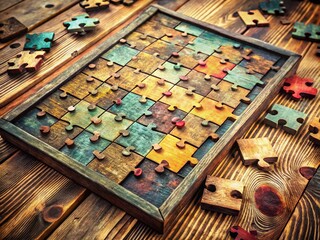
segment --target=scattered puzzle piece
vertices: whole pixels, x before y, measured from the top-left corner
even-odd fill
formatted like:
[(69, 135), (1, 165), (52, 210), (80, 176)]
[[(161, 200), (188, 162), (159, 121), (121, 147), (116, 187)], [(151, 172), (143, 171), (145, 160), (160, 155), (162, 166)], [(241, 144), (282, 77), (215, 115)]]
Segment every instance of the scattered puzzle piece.
[(147, 158), (159, 164), (164, 160), (165, 160), (170, 164), (165, 168), (167, 168), (176, 173), (188, 162), (192, 165), (196, 165), (198, 162), (198, 160), (192, 156), (196, 150), (196, 148), (188, 144), (185, 144), (185, 147), (182, 149), (176, 146), (176, 144), (179, 140), (179, 139), (170, 135), (166, 135), (162, 141), (158, 144), (162, 147), (159, 151), (152, 150), (147, 156)]
[(238, 11), (238, 13), (240, 17), (245, 24), (245, 25), (249, 27), (264, 26), (269, 26), (269, 23), (261, 13), (259, 10), (251, 10), (247, 11)]
[(300, 22), (295, 22), (293, 29), (292, 36), (294, 38), (312, 41), (315, 41), (320, 42), (320, 27), (319, 25), (311, 24), (307, 24)]
[(44, 33), (34, 34), (27, 34), (26, 37), (26, 42), (24, 46), (24, 50), (42, 50), (49, 51), (51, 47), (52, 42), (54, 38), (54, 32), (42, 32)]
[(259, 5), (261, 9), (269, 14), (276, 15), (283, 15), (285, 13), (286, 9), (285, 5), (284, 7), (284, 2), (279, 0), (268, 0), (264, 2), (261, 2)]
[(256, 238), (257, 232), (258, 231), (251, 231), (249, 232), (245, 230), (239, 226), (232, 226), (230, 229), (230, 235), (236, 240), (259, 240)]
[(9, 66), (7, 70), (8, 74), (19, 74), (25, 71), (31, 72), (39, 70), (40, 67), (43, 62), (44, 57), (45, 55), (45, 51), (33, 51), (35, 52), (27, 51), (23, 51), (16, 55), (16, 57), (9, 60), (8, 63)]
[(101, 57), (105, 59), (113, 62), (118, 64), (122, 66), (126, 65), (131, 59), (139, 53), (139, 51), (135, 49), (129, 47), (125, 45), (116, 45), (108, 51), (101, 56)]
[(14, 17), (9, 17), (11, 18), (5, 19), (0, 21), (0, 42), (6, 42), (19, 36), (22, 35), (28, 31), (27, 27), (24, 25)]
[(258, 167), (263, 170), (270, 170), (270, 164), (268, 163), (273, 163), (277, 161), (278, 160), (278, 156), (276, 152), (274, 150), (268, 138), (254, 138), (250, 139), (238, 139), (237, 141), (240, 151), (242, 159), (243, 164), (246, 165), (252, 165), (253, 163), (257, 163)]
[(208, 174), (205, 184), (205, 189), (204, 189), (201, 201), (201, 208), (207, 210), (219, 212), (234, 215), (238, 215), (241, 208), (242, 200), (242, 195), (244, 190), (244, 186), (241, 182), (217, 177), (209, 176)]
[(264, 120), (264, 122), (272, 127), (277, 128), (279, 125), (282, 126), (283, 130), (291, 134), (296, 134), (299, 130), (303, 123), (307, 115), (304, 113), (290, 108), (279, 104), (274, 104), (271, 109), (270, 113), (267, 114)]
[(285, 80), (283, 88), (286, 93), (290, 93), (293, 99), (297, 100), (301, 99), (302, 96), (315, 97), (317, 93), (317, 89), (310, 86), (313, 84), (313, 79), (307, 78), (302, 78), (296, 75), (291, 77), (290, 77)]
[(99, 19), (95, 18), (90, 18), (88, 14), (82, 14), (72, 18), (72, 21), (65, 22), (62, 24), (66, 27), (67, 27), (68, 32), (73, 33), (85, 34), (86, 32), (94, 30), (96, 26), (99, 22)]
[(165, 68), (163, 69), (157, 69), (152, 75), (156, 76), (157, 77), (162, 78), (170, 82), (175, 84), (179, 81), (181, 76), (183, 76), (187, 75), (190, 71), (189, 69), (182, 67), (176, 68), (177, 65), (174, 64), (169, 62), (165, 62), (162, 66)]
[(229, 70), (233, 69), (236, 65), (232, 63), (228, 62), (225, 61), (219, 58), (212, 56), (210, 56), (205, 62), (204, 64), (200, 64), (194, 69), (196, 70), (203, 73), (207, 74), (220, 79), (224, 78), (227, 74), (226, 71)]
[(92, 11), (97, 10), (108, 9), (109, 7), (109, 0), (83, 0), (79, 3), (81, 7), (85, 8), (86, 11)]
[(309, 133), (310, 131), (309, 139), (314, 142), (318, 145), (320, 145), (320, 118), (314, 117), (309, 126)]

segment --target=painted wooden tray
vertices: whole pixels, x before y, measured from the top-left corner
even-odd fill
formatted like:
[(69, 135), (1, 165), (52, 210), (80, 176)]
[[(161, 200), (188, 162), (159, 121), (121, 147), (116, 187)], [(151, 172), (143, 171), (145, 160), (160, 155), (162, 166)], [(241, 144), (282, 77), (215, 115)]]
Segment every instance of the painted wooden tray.
[(298, 65), (301, 56), (257, 40), (242, 36), (170, 11), (157, 6), (152, 6), (120, 32), (100, 45), (87, 56), (83, 58), (28, 100), (5, 116), (0, 121), (0, 130), (3, 137), (78, 183), (98, 194), (160, 232), (166, 231), (171, 226), (181, 210), (200, 187), (206, 175), (210, 174), (234, 143), (259, 116), (278, 92), (285, 77), (294, 73)]

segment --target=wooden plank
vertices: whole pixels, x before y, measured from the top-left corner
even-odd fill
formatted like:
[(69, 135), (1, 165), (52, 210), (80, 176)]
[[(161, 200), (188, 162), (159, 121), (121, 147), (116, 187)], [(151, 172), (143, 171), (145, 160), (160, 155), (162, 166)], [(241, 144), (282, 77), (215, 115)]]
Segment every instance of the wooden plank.
[(1, 1), (0, 4), (0, 12), (1, 12), (19, 3), (23, 1), (24, 0), (13, 0), (9, 1)]
[(10, 156), (15, 152), (18, 150), (11, 144), (6, 141), (0, 136), (0, 163), (7, 159)]

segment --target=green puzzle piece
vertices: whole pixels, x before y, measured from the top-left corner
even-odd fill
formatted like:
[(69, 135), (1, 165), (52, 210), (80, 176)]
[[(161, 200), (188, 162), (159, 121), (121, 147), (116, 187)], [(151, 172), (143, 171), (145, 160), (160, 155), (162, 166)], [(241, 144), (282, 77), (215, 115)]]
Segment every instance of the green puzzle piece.
[(152, 149), (152, 145), (158, 143), (164, 138), (165, 134), (152, 130), (157, 127), (156, 126), (155, 124), (149, 124), (147, 127), (138, 123), (133, 123), (128, 129), (130, 133), (129, 136), (123, 137), (125, 136), (122, 136), (116, 140), (116, 142), (125, 147), (131, 146), (135, 147), (135, 152), (136, 152), (144, 156), (146, 156), (151, 149)]
[(128, 93), (122, 100), (120, 105), (115, 104), (111, 107), (109, 111), (116, 114), (122, 113), (125, 114), (126, 118), (135, 121), (148, 111), (148, 110), (154, 103), (154, 101), (147, 99), (145, 103), (138, 102), (141, 98), (142, 97), (138, 95), (133, 93)]
[(69, 124), (66, 128), (66, 130), (72, 130), (74, 126), (78, 126), (84, 128), (86, 128), (91, 122), (91, 118), (94, 117), (98, 117), (104, 110), (98, 107), (93, 108), (95, 109), (90, 110), (87, 108), (91, 105), (87, 102), (85, 101), (81, 101), (76, 105), (75, 106), (75, 110), (71, 112), (69, 112), (61, 118), (63, 120), (69, 122)]
[(86, 165), (91, 162), (94, 158), (93, 152), (94, 150), (98, 150), (99, 152), (103, 151), (106, 147), (110, 145), (110, 142), (106, 140), (101, 138), (99, 139), (95, 142), (91, 142), (90, 138), (92, 134), (86, 131), (83, 131), (82, 133), (77, 136), (74, 140), (74, 144), (72, 147), (64, 146), (60, 151), (74, 159), (78, 162), (84, 165)]
[(199, 37), (203, 39), (208, 40), (212, 43), (216, 44), (218, 46), (230, 46), (239, 45), (239, 42), (234, 41), (228, 38), (222, 37), (222, 36), (211, 32), (205, 31), (199, 36)]
[(307, 40), (316, 41), (320, 41), (320, 27), (319, 25), (311, 24), (307, 24), (307, 25), (301, 22), (295, 22), (293, 29), (294, 29), (294, 32), (292, 32), (292, 37), (294, 38)]
[(162, 78), (172, 83), (176, 84), (181, 79), (178, 77), (182, 76), (186, 76), (190, 71), (190, 70), (184, 67), (178, 66), (180, 67), (177, 67), (178, 65), (173, 64), (169, 62), (165, 62), (163, 65), (165, 68), (162, 70), (158, 69), (151, 75), (153, 75), (157, 77)]
[(125, 45), (117, 45), (115, 46), (107, 52), (101, 56), (101, 57), (105, 59), (116, 63), (123, 66), (127, 64), (132, 58), (132, 57), (137, 55), (139, 52), (138, 50), (131, 48)]
[(279, 125), (283, 127), (283, 130), (291, 134), (295, 134), (299, 130), (307, 115), (304, 113), (279, 104), (274, 104), (271, 109), (270, 113), (267, 114), (264, 120), (264, 122), (272, 127), (277, 128)]
[(205, 54), (210, 55), (217, 49), (220, 47), (220, 44), (218, 44), (212, 41), (204, 39), (200, 37), (198, 37), (192, 42), (194, 43), (189, 43), (186, 47), (191, 49), (197, 52), (200, 52)]
[(192, 35), (199, 36), (204, 30), (196, 26), (185, 22), (181, 22), (177, 27), (174, 28), (177, 30), (183, 32), (185, 32)]
[(51, 47), (52, 42), (54, 38), (54, 32), (42, 32), (44, 33), (34, 34), (27, 34), (26, 37), (27, 40), (24, 46), (24, 50), (44, 50), (49, 51)]
[(83, 33), (94, 30), (96, 26), (99, 22), (99, 19), (95, 18), (90, 18), (88, 14), (82, 14), (72, 18), (72, 21), (65, 22), (62, 24), (66, 27), (67, 27), (68, 32), (75, 33), (73, 32)]
[(115, 118), (117, 116), (109, 112), (105, 112), (99, 117), (102, 121), (99, 125), (91, 124), (86, 130), (92, 133), (96, 132), (95, 131), (99, 132), (100, 136), (101, 137), (108, 140), (112, 141), (116, 139), (120, 134), (121, 129), (122, 130), (126, 130), (132, 123), (132, 121), (125, 119), (121, 121), (116, 121)]
[(259, 5), (261, 9), (269, 14), (276, 15), (283, 15), (285, 13), (286, 7), (284, 6), (284, 2), (279, 0), (269, 0), (265, 2), (261, 2)]
[(246, 68), (240, 66), (236, 66), (230, 71), (228, 71), (228, 73), (223, 79), (232, 83), (234, 83), (233, 87), (237, 87), (238, 86), (251, 90), (255, 87), (256, 84), (262, 85), (265, 83), (259, 79), (263, 78), (262, 77), (262, 75), (257, 73), (252, 74), (248, 74)]

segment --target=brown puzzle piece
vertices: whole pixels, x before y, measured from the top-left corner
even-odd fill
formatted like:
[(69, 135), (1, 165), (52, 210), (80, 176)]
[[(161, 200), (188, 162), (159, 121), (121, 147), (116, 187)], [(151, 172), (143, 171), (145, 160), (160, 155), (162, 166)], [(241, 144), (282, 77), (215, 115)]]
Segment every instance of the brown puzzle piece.
[(138, 69), (142, 71), (143, 72), (150, 74), (156, 70), (158, 66), (164, 63), (165, 62), (161, 59), (155, 56), (148, 54), (149, 53), (140, 52), (135, 58), (130, 61), (127, 65), (136, 69)]
[(12, 39), (25, 33), (27, 33), (28, 30), (26, 26), (24, 25), (14, 17), (9, 17), (11, 18), (5, 19), (0, 21), (0, 42), (6, 42)]
[(183, 46), (185, 46), (190, 43), (188, 42), (193, 42), (196, 37), (186, 33), (183, 33), (179, 31), (173, 30), (175, 31), (173, 31), (166, 35), (161, 38), (162, 40), (168, 42), (178, 45)]
[(270, 69), (273, 66), (274, 62), (270, 60), (264, 58), (264, 57), (253, 53), (253, 54), (250, 55), (250, 60), (248, 61), (242, 62), (244, 63), (240, 65), (242, 66), (250, 70), (250, 71), (254, 71), (261, 74), (265, 75)]
[(139, 27), (136, 31), (152, 37), (159, 39), (167, 34), (174, 34), (175, 30), (171, 28), (167, 27), (163, 25), (158, 22), (152, 21), (148, 21)]
[(201, 208), (207, 210), (229, 214), (234, 215), (238, 215), (241, 208), (243, 191), (244, 191), (244, 186), (241, 182), (212, 176), (207, 176), (205, 184), (205, 189), (204, 189), (201, 201)]
[(100, 58), (87, 66), (83, 71), (84, 73), (88, 75), (96, 78), (102, 81), (106, 81), (109, 78), (115, 73), (122, 68), (118, 65), (114, 63), (113, 64), (107, 63), (109, 62), (101, 58)]
[(156, 41), (156, 39), (138, 32), (132, 32), (131, 34), (126, 37), (127, 42), (131, 47), (141, 51), (142, 50), (146, 47), (150, 45), (152, 43)]
[(9, 68), (8, 66), (7, 72), (10, 74), (19, 74), (25, 71), (26, 71), (30, 72), (39, 70), (40, 67), (43, 62), (44, 57), (46, 52), (44, 51), (23, 51), (18, 54), (17, 54), (15, 58), (10, 59), (8, 62)]
[(263, 26), (269, 26), (269, 22), (268, 21), (259, 10), (251, 10), (247, 11), (238, 11), (238, 13), (240, 17), (245, 24), (245, 25), (250, 27)]
[(80, 6), (84, 8), (85, 8), (86, 11), (91, 11), (104, 9), (108, 9), (109, 7), (109, 0), (81, 0), (80, 2)]
[(173, 52), (177, 52), (181, 50), (182, 47), (175, 45), (176, 44), (166, 42), (161, 40), (157, 40), (148, 46), (143, 51), (152, 55), (158, 55), (158, 57), (164, 60), (166, 60), (170, 57)]
[(309, 129), (310, 134), (309, 139), (314, 142), (318, 145), (320, 145), (320, 118), (318, 117), (314, 117), (316, 118), (313, 118), (310, 124)]
[(182, 49), (182, 50), (178, 52), (178, 56), (172, 56), (169, 60), (169, 62), (178, 63), (179, 63), (183, 66), (191, 69), (197, 66), (200, 59), (201, 60), (206, 60), (208, 56), (206, 54), (199, 52), (197, 52), (191, 49), (185, 48)]
[(220, 46), (219, 48), (213, 55), (222, 59), (224, 59), (232, 63), (237, 64), (243, 59), (250, 59), (249, 55), (252, 51), (252, 50), (247, 48), (243, 48), (237, 45), (238, 46), (233, 45), (235, 46), (225, 45), (227, 46)]

